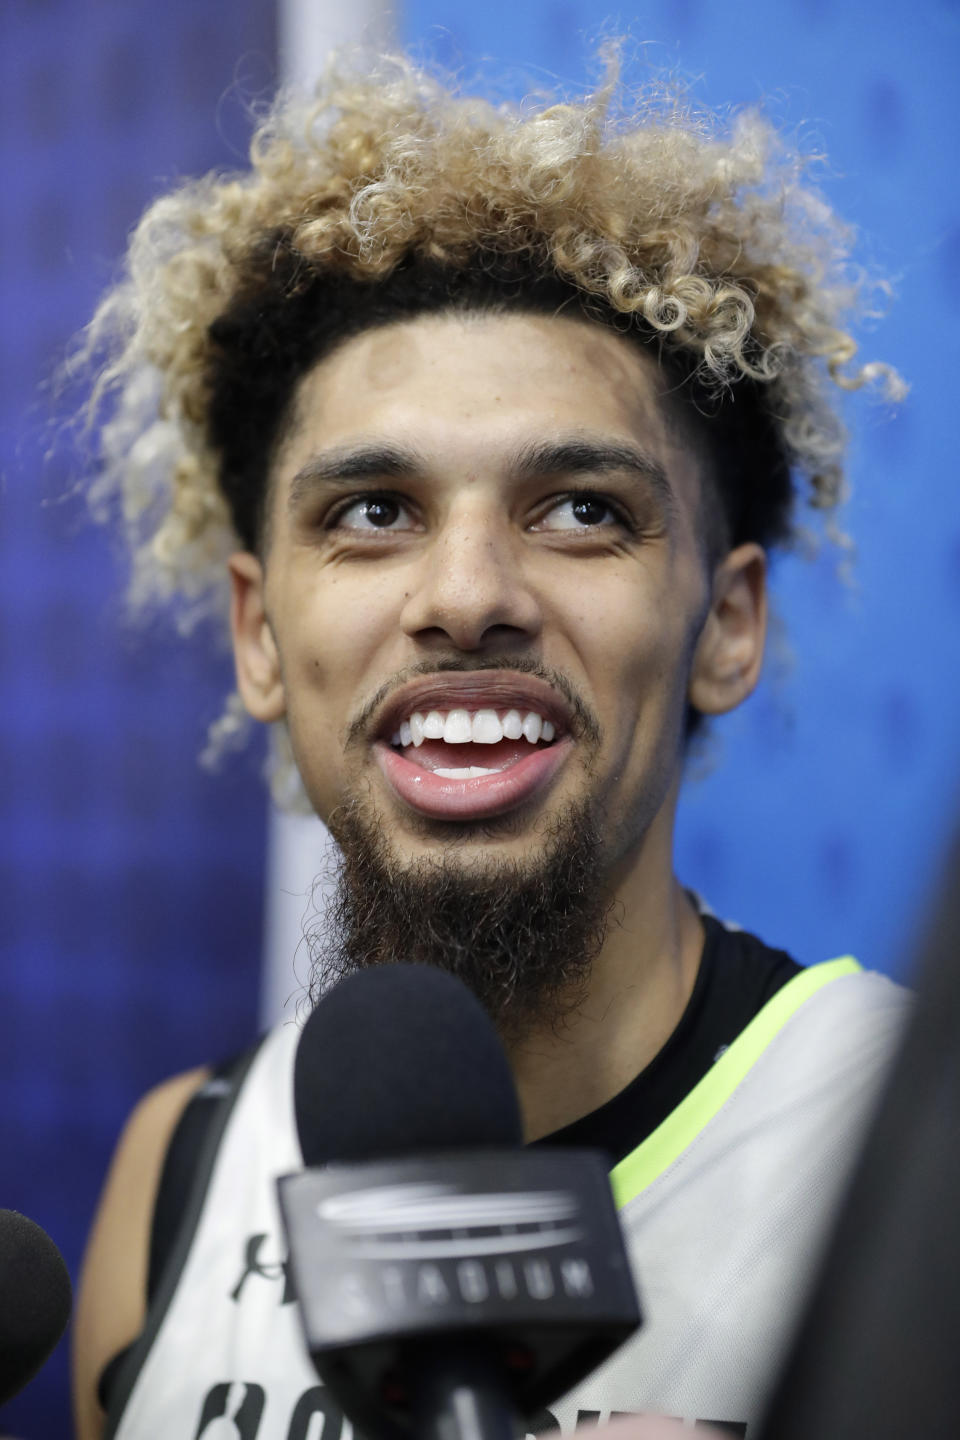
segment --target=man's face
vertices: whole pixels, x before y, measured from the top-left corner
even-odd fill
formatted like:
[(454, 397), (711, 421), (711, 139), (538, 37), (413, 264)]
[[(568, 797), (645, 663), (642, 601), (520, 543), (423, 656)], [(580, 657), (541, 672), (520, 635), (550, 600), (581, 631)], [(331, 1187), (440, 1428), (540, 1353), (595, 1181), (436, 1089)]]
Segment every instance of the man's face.
[(559, 817), (587, 804), (600, 818), (607, 867), (630, 867), (678, 778), (683, 721), (699, 637), (711, 608), (711, 586), (698, 529), (700, 475), (694, 451), (662, 409), (657, 365), (622, 337), (595, 324), (555, 316), (424, 316), (362, 333), (322, 360), (300, 383), (290, 426), (274, 463), (264, 573), (249, 556), (235, 567), (235, 614), (241, 682), (252, 653), (260, 719), (287, 718), (296, 761), (313, 806), (335, 829), (338, 806), (359, 807), (399, 867), (455, 849), (457, 865), (474, 869), (531, 856)]

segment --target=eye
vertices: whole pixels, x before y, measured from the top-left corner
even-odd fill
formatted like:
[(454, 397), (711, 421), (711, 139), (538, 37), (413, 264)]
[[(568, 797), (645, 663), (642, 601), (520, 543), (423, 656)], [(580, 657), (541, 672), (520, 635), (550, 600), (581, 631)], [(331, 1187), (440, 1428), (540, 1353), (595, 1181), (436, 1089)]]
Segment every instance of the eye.
[(616, 507), (603, 496), (588, 492), (581, 492), (563, 497), (552, 504), (533, 527), (538, 530), (561, 531), (573, 531), (586, 528), (623, 525), (623, 518)]
[(338, 510), (331, 518), (329, 527), (363, 532), (411, 529), (413, 523), (409, 513), (399, 499), (391, 495), (371, 494), (354, 500)]

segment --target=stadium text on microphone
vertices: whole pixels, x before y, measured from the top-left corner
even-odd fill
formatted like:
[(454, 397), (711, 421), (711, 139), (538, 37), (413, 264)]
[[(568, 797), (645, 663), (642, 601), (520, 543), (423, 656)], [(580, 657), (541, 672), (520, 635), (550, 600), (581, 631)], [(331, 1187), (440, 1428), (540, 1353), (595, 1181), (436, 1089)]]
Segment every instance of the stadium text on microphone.
[(338, 1238), (341, 1261), (348, 1266), (351, 1260), (387, 1262), (372, 1268), (349, 1270), (340, 1277), (339, 1302), (354, 1315), (371, 1307), (403, 1310), (411, 1306), (444, 1306), (458, 1299), (469, 1304), (481, 1304), (489, 1299), (549, 1301), (560, 1293), (574, 1299), (592, 1296), (595, 1281), (587, 1258), (568, 1254), (558, 1258), (540, 1252), (571, 1245), (582, 1237), (577, 1197), (568, 1191), (458, 1194), (451, 1185), (413, 1184), (371, 1188), (325, 1199), (317, 1207), (318, 1216)]

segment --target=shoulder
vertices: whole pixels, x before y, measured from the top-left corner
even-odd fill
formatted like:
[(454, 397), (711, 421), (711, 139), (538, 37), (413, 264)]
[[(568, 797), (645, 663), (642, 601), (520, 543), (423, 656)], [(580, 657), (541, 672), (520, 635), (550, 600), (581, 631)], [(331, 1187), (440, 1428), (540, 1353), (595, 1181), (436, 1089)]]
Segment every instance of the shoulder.
[(74, 1395), (78, 1440), (94, 1440), (101, 1432), (103, 1417), (95, 1394), (100, 1373), (106, 1363), (137, 1336), (143, 1324), (153, 1207), (169, 1140), (189, 1100), (209, 1077), (210, 1071), (203, 1067), (179, 1075), (152, 1089), (136, 1106), (124, 1129), (111, 1162), (84, 1259), (74, 1326)]
[(835, 1015), (837, 1025), (848, 1023), (867, 1032), (899, 1027), (912, 1008), (913, 992), (884, 974), (862, 968), (857, 961), (847, 955), (802, 969), (794, 983), (800, 1000), (798, 1012), (821, 1010), (821, 1019), (828, 1013)]
[(850, 958), (840, 958), (804, 969), (775, 996), (758, 1019), (755, 1036), (749, 1037), (763, 1052), (754, 1068), (758, 1083), (788, 1104), (835, 1117), (838, 1124), (860, 1125), (873, 1103), (896, 1053), (912, 1006), (912, 993), (882, 974), (863, 970)]

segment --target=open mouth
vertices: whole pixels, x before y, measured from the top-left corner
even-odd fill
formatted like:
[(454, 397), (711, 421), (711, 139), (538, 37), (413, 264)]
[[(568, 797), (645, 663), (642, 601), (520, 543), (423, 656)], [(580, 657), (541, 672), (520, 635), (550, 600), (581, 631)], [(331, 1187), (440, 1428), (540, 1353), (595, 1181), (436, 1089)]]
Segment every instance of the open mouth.
[[(398, 797), (423, 814), (449, 820), (485, 819), (512, 809), (532, 797), (551, 780), (573, 745), (555, 699), (547, 706), (528, 696), (514, 704), (470, 704), (467, 696), (456, 695), (443, 704), (439, 699), (394, 712), (388, 744), (385, 737), (375, 744), (375, 754), (383, 774)], [(475, 679), (457, 688), (479, 688)]]
[(412, 762), (443, 778), (462, 780), (479, 778), (499, 773), (529, 756), (532, 747), (550, 745), (557, 735), (554, 724), (536, 711), (511, 708), (502, 712), (492, 708), (470, 711), (464, 708), (446, 710), (415, 711), (402, 722), (392, 738), (392, 746)]

